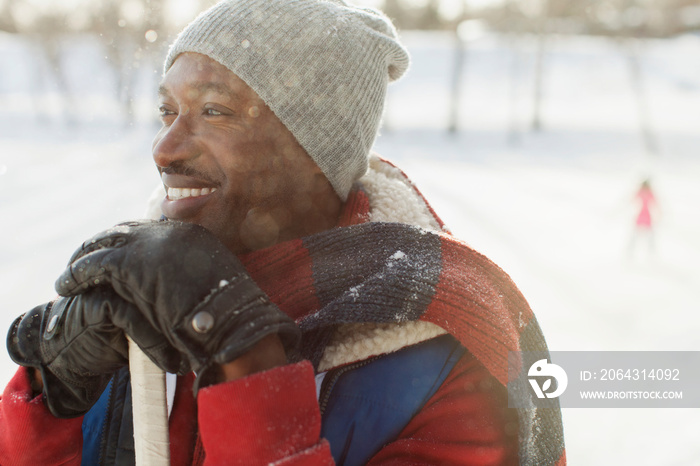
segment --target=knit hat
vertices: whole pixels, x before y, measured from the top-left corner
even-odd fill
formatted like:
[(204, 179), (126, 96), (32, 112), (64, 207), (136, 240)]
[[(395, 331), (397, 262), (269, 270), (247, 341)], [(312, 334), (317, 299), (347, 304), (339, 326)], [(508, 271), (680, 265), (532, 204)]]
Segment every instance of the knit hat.
[(183, 30), (169, 50), (164, 67), (166, 73), (180, 53), (189, 52), (204, 54), (225, 66), (250, 86), (271, 109), (321, 169), (341, 198), (345, 201), (352, 184), (367, 171), (369, 152), (378, 133), (388, 82), (398, 79), (408, 68), (409, 58), (406, 49), (398, 42), (396, 29), (384, 14), (372, 8), (353, 6), (342, 0), (224, 0), (201, 14)]

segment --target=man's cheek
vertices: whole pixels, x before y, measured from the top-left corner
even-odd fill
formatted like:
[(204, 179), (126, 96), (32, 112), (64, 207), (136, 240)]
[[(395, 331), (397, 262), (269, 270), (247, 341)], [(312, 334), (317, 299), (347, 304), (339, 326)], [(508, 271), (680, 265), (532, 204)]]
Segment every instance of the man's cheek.
[(268, 199), (276, 197), (280, 184), (280, 180), (278, 176), (271, 174), (266, 176), (265, 173), (258, 173), (249, 179), (250, 185), (250, 190), (251, 198), (261, 202)]
[(256, 250), (268, 247), (274, 245), (278, 240), (280, 229), (277, 219), (266, 209), (252, 208), (248, 212), (240, 227), (239, 233), (240, 239), (244, 246), (251, 250)]

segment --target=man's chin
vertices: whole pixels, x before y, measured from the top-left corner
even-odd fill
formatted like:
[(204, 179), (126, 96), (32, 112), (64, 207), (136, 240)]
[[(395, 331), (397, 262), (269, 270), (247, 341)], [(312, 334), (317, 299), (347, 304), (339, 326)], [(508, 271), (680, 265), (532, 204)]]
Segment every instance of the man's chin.
[(184, 221), (202, 226), (214, 234), (217, 238), (228, 250), (237, 255), (251, 251), (241, 243), (239, 235), (236, 228), (232, 226), (237, 224), (233, 221), (227, 225), (222, 225), (221, 222), (206, 218), (191, 218)]

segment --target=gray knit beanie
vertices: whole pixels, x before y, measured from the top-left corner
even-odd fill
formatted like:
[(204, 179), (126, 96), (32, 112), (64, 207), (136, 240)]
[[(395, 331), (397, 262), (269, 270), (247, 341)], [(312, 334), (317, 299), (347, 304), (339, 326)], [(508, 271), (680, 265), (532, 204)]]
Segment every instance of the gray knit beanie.
[(199, 15), (178, 37), (170, 49), (163, 68), (167, 72), (179, 54), (190, 51), (204, 54), (225, 66), (250, 86), (266, 103), (321, 169), (341, 198), (345, 200), (353, 183), (367, 171), (368, 155), (378, 132), (388, 82), (398, 79), (408, 68), (409, 58), (406, 49), (398, 42), (395, 28), (384, 14), (371, 8), (354, 6), (342, 0), (225, 0)]

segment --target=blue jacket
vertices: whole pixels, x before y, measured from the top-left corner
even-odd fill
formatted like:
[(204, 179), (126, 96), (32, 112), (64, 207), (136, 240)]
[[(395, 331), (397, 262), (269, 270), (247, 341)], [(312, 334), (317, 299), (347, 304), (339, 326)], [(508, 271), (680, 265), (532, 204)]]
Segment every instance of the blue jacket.
[[(363, 465), (386, 444), (397, 438), (401, 431), (435, 393), (465, 351), (453, 337), (444, 335), (390, 354), (376, 357), (330, 371), (324, 379), (319, 400), (322, 418), (322, 436), (329, 441), (333, 458), (337, 465)], [(134, 465), (133, 421), (131, 403), (131, 391), (128, 370), (121, 370), (116, 374), (99, 400), (85, 416), (83, 424), (83, 465)]]

